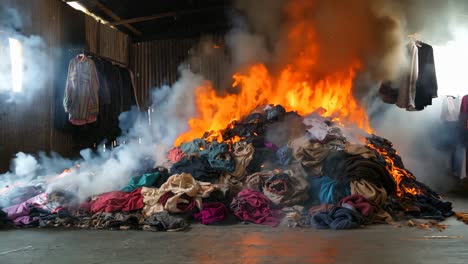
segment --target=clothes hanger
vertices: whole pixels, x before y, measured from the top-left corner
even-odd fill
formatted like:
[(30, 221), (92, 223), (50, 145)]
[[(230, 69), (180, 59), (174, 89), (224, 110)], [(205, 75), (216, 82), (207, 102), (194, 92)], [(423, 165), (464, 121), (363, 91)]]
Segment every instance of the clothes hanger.
[(421, 39), (421, 34), (419, 32), (415, 32), (415, 33), (410, 34), (407, 36), (410, 40), (410, 42), (412, 42), (416, 43), (417, 46), (421, 47), (420, 43), (423, 42), (419, 39)]

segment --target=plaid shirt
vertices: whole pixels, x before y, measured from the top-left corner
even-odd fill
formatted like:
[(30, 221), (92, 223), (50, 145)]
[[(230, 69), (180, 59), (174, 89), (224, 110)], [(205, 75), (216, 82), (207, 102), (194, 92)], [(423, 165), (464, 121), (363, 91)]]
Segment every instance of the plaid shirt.
[(99, 112), (99, 98), (98, 94), (99, 88), (99, 82), (95, 65), (93, 61), (85, 56), (81, 57), (78, 56), (70, 61), (63, 104), (64, 104), (65, 112), (69, 113), (69, 118), (72, 123), (80, 125), (96, 121), (96, 118)]

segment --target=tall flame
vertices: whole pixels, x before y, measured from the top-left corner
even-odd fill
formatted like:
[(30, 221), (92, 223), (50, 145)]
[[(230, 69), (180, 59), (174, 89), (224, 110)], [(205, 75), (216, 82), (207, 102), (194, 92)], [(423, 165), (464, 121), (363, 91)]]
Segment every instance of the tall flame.
[[(177, 138), (175, 145), (203, 136), (205, 131), (219, 131), (223, 129), (234, 120), (239, 120), (261, 104), (280, 104), (288, 111), (296, 111), (303, 116), (323, 107), (326, 111), (324, 115), (356, 124), (367, 132), (371, 132), (367, 116), (363, 107), (359, 106), (352, 94), (352, 82), (359, 65), (355, 63), (347, 72), (333, 74), (315, 83), (297, 77), (303, 74), (296, 72), (292, 66), (288, 66), (281, 73), (276, 83), (262, 63), (250, 67), (247, 74), (236, 73), (233, 77), (233, 86), (238, 92), (220, 97), (209, 83), (196, 89), (196, 104), (200, 116), (189, 120), (190, 130)], [(221, 140), (220, 133), (216, 136)]]
[(211, 132), (211, 139), (222, 140), (220, 131), (235, 120), (239, 120), (260, 105), (271, 104), (280, 104), (288, 111), (296, 111), (303, 116), (323, 107), (326, 111), (323, 116), (331, 117), (336, 120), (353, 123), (367, 132), (372, 132), (364, 108), (359, 105), (353, 96), (352, 90), (354, 77), (361, 68), (360, 60), (356, 58), (340, 69), (324, 73), (320, 66), (320, 49), (313, 23), (305, 18), (304, 10), (312, 8), (310, 1), (291, 1), (290, 5), (286, 6), (284, 10), (290, 20), (283, 36), (284, 42), (282, 46), (284, 50), (282, 55), (283, 67), (277, 67), (275, 73), (270, 72), (265, 64), (259, 63), (251, 65), (241, 72), (233, 74), (233, 87), (235, 93), (221, 95), (216, 92), (209, 82), (202, 86), (197, 88), (195, 92), (198, 116), (189, 120), (189, 131), (179, 136), (175, 141), (175, 145), (200, 137), (207, 131)]
[(375, 150), (385, 159), (386, 163), (386, 168), (389, 173), (395, 181), (397, 189), (397, 196), (400, 197), (405, 194), (414, 195), (420, 194), (422, 191), (414, 187), (405, 186), (403, 179), (407, 178), (408, 179), (415, 180), (415, 177), (408, 171), (399, 167), (395, 166), (394, 162), (389, 156), (386, 150), (378, 147), (372, 144), (367, 144), (368, 147)]

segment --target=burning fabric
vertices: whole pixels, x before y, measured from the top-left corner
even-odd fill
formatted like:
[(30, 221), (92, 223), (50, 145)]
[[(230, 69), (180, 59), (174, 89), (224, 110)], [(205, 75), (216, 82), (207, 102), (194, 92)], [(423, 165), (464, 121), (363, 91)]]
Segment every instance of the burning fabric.
[(319, 228), (342, 229), (356, 228), (373, 223), (389, 223), (414, 217), (426, 219), (441, 220), (453, 214), (451, 204), (443, 200), (431, 189), (418, 181), (404, 166), (402, 161), (389, 141), (373, 135), (354, 134), (340, 123), (315, 115), (304, 118), (294, 112), (286, 112), (282, 106), (258, 107), (240, 121), (230, 122), (224, 130), (206, 132), (202, 138), (196, 138), (171, 149), (167, 154), (167, 160), (171, 167), (169, 171), (157, 168), (151, 172), (134, 177), (118, 191), (113, 191), (91, 197), (84, 203), (79, 204), (73, 196), (63, 191), (44, 192), (41, 188), (25, 187), (14, 193), (3, 194), (7, 206), (3, 210), (5, 216), (0, 215), (0, 223), (10, 222), (18, 226), (69, 227), (108, 229), (136, 229), (153, 231), (182, 230), (195, 220), (203, 224), (211, 224), (224, 221), (231, 214), (244, 223), (252, 223), (276, 226), (282, 223), (295, 227), (313, 226)]

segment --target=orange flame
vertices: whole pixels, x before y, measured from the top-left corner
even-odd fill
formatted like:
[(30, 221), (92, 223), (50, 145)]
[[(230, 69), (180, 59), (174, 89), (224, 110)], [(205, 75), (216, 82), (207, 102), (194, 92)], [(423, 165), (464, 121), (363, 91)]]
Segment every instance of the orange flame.
[(269, 104), (280, 104), (288, 111), (297, 111), (300, 115), (305, 115), (323, 107), (326, 111), (324, 115), (338, 120), (352, 122), (370, 134), (371, 130), (364, 108), (358, 105), (352, 94), (352, 83), (360, 64), (356, 63), (346, 72), (333, 74), (315, 83), (298, 77), (298, 73), (290, 66), (283, 70), (276, 83), (264, 65), (258, 64), (250, 67), (247, 74), (236, 73), (233, 77), (234, 81), (233, 87), (239, 91), (235, 94), (218, 95), (209, 82), (196, 89), (196, 102), (199, 116), (189, 120), (190, 130), (177, 138), (175, 145), (177, 146), (184, 142), (203, 136), (205, 131), (211, 131), (206, 139), (222, 141), (221, 131), (234, 120), (239, 120), (260, 105)]
[(372, 132), (365, 110), (356, 100), (353, 96), (353, 81), (357, 73), (362, 67), (359, 58), (347, 59), (339, 69), (331, 69), (324, 71), (320, 64), (326, 64), (327, 61), (320, 62), (321, 57), (318, 37), (314, 29), (314, 21), (308, 20), (304, 10), (310, 10), (313, 6), (312, 1), (293, 1), (283, 9), (289, 20), (287, 29), (282, 36), (282, 49), (284, 54), (277, 58), (285, 62), (281, 66), (276, 65), (274, 72), (270, 71), (265, 64), (258, 63), (251, 65), (240, 72), (234, 73), (232, 86), (235, 92), (228, 94), (218, 94), (209, 81), (195, 90), (195, 99), (198, 112), (198, 116), (189, 120), (189, 130), (178, 137), (174, 143), (177, 146), (184, 142), (201, 137), (208, 131), (208, 140), (215, 140), (222, 141), (221, 131), (234, 120), (240, 120), (258, 106), (269, 104), (280, 104), (288, 111), (296, 111), (301, 115), (309, 114), (319, 109), (324, 109), (324, 115), (342, 123), (351, 122), (369, 133)]
[(390, 158), (386, 150), (378, 148), (372, 144), (368, 144), (368, 148), (369, 147), (375, 150), (385, 159), (386, 163), (386, 168), (387, 170), (393, 178), (396, 184), (397, 190), (397, 196), (401, 197), (403, 194), (407, 194), (414, 195), (421, 194), (421, 191), (413, 187), (408, 187), (403, 185), (401, 181), (405, 178), (415, 179), (414, 175), (413, 175), (404, 169), (402, 169), (394, 165), (394, 161)]

